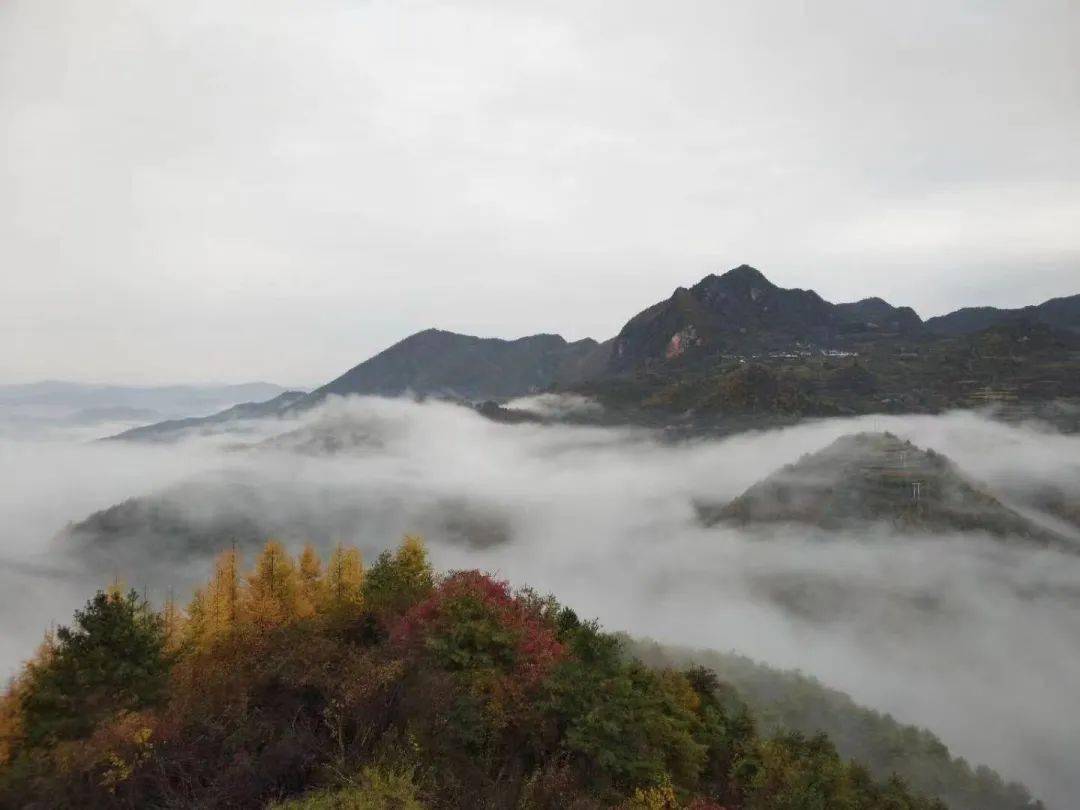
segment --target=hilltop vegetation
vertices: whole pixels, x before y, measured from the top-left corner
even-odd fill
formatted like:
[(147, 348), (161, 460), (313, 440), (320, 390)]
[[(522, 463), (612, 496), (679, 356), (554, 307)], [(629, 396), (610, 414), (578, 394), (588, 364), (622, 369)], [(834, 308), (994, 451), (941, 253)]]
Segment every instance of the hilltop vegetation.
[(818, 452), (808, 454), (762, 480), (725, 506), (700, 505), (699, 514), (708, 525), (724, 522), (744, 525), (786, 523), (804, 523), (831, 530), (857, 528), (882, 521), (900, 530), (932, 532), (979, 531), (998, 537), (1073, 550), (1074, 545), (1003, 505), (994, 495), (967, 479), (948, 458), (932, 450), (924, 450), (889, 433), (865, 432), (843, 436)]
[(618, 639), (553, 601), (473, 571), (435, 575), (420, 541), (411, 537), (365, 570), (357, 550), (338, 547), (325, 566), (310, 546), (296, 561), (271, 541), (245, 576), (234, 551), (219, 556), (212, 579), (182, 612), (170, 603), (157, 612), (135, 593), (98, 592), (73, 623), (50, 637), (5, 695), (0, 713), (0, 805), (25, 807), (152, 807), (407, 808), (430, 807), (585, 808), (878, 808), (922, 810), (945, 805), (913, 794), (898, 777), (876, 782), (863, 766), (843, 760), (827, 737), (788, 731), (762, 735), (745, 703), (710, 671), (700, 667), (654, 669), (626, 656)]

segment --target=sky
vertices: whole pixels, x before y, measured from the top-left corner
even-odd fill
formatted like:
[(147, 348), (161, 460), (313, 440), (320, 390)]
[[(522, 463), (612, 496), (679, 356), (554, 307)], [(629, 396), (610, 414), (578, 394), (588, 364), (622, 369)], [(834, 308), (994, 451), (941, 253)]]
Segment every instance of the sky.
[(812, 288), (834, 302), (878, 295), (931, 316), (965, 305), (1017, 306), (1080, 292), (1080, 6), (1075, 0), (917, 0), (907, 3), (750, 1), (721, 2), (435, 2), (335, 0), (4, 0), (0, 10), (0, 383), (50, 378), (131, 383), (267, 380), (309, 386), (325, 381), (410, 333), (432, 326), (490, 337), (557, 332), (569, 338), (612, 336), (637, 311), (708, 274), (749, 262), (780, 286)]

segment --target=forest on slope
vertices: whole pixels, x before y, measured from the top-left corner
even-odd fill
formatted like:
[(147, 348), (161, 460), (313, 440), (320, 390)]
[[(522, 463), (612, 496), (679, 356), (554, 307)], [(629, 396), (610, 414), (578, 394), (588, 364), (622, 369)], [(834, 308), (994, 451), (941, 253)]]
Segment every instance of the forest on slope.
[(916, 795), (899, 776), (876, 779), (865, 766), (843, 759), (827, 736), (778, 727), (765, 731), (737, 690), (702, 665), (649, 667), (627, 654), (626, 643), (554, 601), (472, 570), (436, 575), (418, 538), (409, 538), (365, 570), (357, 549), (337, 547), (325, 565), (310, 545), (295, 561), (278, 542), (270, 541), (246, 575), (234, 550), (219, 555), (212, 578), (182, 612), (171, 600), (158, 612), (136, 593), (115, 587), (94, 596), (70, 626), (56, 630), (10, 686), (0, 707), (0, 805), (27, 807), (335, 807), (678, 808), (943, 808), (941, 800)]
[(897, 773), (913, 790), (942, 799), (954, 810), (1021, 810), (1040, 806), (1021, 783), (1003, 781), (1000, 775), (986, 765), (973, 766), (961, 757), (953, 757), (946, 745), (931, 731), (898, 722), (894, 717), (856, 704), (850, 696), (800, 672), (775, 669), (736, 653), (662, 645), (654, 641), (625, 638), (626, 651), (654, 668), (705, 666), (736, 691), (754, 713), (759, 729), (767, 733), (796, 732), (809, 735), (826, 734), (842, 756), (856, 759), (880, 779)]

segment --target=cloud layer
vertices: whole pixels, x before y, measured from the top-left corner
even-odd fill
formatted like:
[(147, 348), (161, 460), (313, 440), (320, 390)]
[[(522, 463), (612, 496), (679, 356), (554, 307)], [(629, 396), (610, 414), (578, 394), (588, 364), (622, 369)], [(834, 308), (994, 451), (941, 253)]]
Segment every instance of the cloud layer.
[[(1076, 462), (1080, 440), (1024, 427), (1009, 427), (967, 414), (829, 421), (715, 440), (671, 444), (634, 430), (494, 424), (451, 404), (337, 399), (299, 422), (267, 423), (247, 435), (206, 437), (169, 447), (3, 441), (4, 587), (1, 608), (4, 668), (30, 651), (48, 621), (61, 621), (103, 580), (117, 575), (161, 598), (169, 585), (180, 590), (207, 575), (209, 549), (185, 547), (179, 539), (146, 537), (100, 556), (47, 541), (67, 523), (132, 495), (160, 493), (194, 523), (216, 513), (240, 514), (281, 529), (294, 546), (308, 535), (326, 545), (338, 538), (357, 542), (369, 558), (406, 531), (426, 532), (436, 564), (445, 568), (480, 567), (557, 596), (608, 627), (668, 641), (739, 651), (772, 664), (803, 668), (865, 703), (936, 731), (955, 752), (1028, 783), (1039, 795), (1062, 807), (1080, 787), (1069, 761), (1080, 744), (1080, 727), (1068, 710), (1080, 670), (1080, 556), (1005, 546), (991, 538), (900, 536), (885, 528), (829, 537), (810, 529), (782, 528), (764, 533), (702, 528), (695, 522), (693, 500), (731, 498), (774, 469), (853, 430), (886, 429), (941, 452), (1009, 498), (1055, 482), (1080, 498)], [(290, 442), (264, 443), (263, 438), (291, 431)], [(338, 453), (319, 454), (329, 435)]]

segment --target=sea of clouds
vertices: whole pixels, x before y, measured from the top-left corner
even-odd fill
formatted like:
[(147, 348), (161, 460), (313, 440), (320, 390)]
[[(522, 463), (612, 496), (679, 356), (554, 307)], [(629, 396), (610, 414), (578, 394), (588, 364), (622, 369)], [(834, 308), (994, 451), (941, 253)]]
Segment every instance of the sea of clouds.
[[(853, 430), (887, 430), (951, 457), (965, 473), (1037, 519), (1030, 495), (1052, 486), (1080, 499), (1080, 440), (1031, 425), (1007, 425), (971, 413), (827, 420), (783, 429), (674, 442), (647, 431), (625, 428), (492, 423), (467, 408), (438, 402), (357, 398), (335, 401), (295, 419), (245, 424), (244, 431), (194, 435), (169, 445), (86, 441), (86, 437), (0, 435), (0, 670), (9, 674), (32, 651), (49, 623), (62, 622), (98, 587), (117, 577), (161, 599), (170, 587), (182, 596), (208, 573), (214, 548), (153, 534), (90, 551), (65, 527), (128, 497), (155, 495), (198, 523), (222, 514), (247, 516), (296, 548), (308, 537), (324, 547), (338, 540), (357, 544), (369, 559), (407, 532), (425, 533), (435, 565), (445, 569), (478, 567), (547, 593), (611, 628), (674, 643), (735, 650), (775, 666), (803, 669), (868, 705), (938, 733), (954, 752), (1026, 783), (1052, 806), (1065, 808), (1080, 791), (1080, 718), (1073, 709), (1080, 676), (1080, 554), (1010, 545), (988, 537), (899, 535), (887, 526), (840, 534), (789, 525), (760, 530), (700, 526), (693, 504), (729, 500), (769, 473)], [(594, 405), (546, 398), (513, 403), (551, 417)]]

